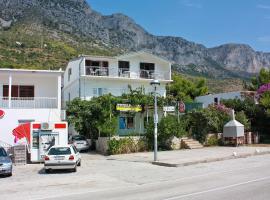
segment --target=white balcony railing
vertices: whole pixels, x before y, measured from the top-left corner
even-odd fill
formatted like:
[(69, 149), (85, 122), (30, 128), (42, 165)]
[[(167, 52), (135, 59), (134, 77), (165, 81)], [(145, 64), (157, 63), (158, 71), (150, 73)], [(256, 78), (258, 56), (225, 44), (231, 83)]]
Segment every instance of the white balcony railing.
[(170, 71), (166, 71), (148, 70), (144, 70), (132, 71), (128, 68), (118, 68), (112, 67), (108, 68), (100, 67), (91, 67), (87, 66), (86, 68), (85, 75), (90, 76), (98, 76), (115, 77), (139, 79), (153, 79), (166, 80), (170, 80)]
[(43, 97), (12, 97), (11, 100), (10, 107), (9, 106), (9, 101), (8, 97), (0, 97), (0, 107), (4, 108), (20, 108), (25, 109), (46, 108), (50, 109), (53, 108), (57, 108), (58, 105), (57, 98)]

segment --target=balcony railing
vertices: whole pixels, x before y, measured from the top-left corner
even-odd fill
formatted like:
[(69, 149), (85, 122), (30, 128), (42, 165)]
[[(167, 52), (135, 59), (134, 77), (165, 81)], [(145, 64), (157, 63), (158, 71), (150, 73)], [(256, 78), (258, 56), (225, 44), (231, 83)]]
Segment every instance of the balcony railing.
[(170, 80), (170, 71), (165, 71), (149, 70), (145, 70), (131, 71), (130, 68), (120, 68), (112, 67), (108, 68), (100, 67), (91, 67), (87, 66), (86, 69), (85, 75), (90, 76), (98, 76), (117, 77), (124, 78), (143, 79), (153, 79), (166, 80)]
[(86, 69), (86, 75), (97, 76), (108, 76), (109, 74), (109, 69), (106, 67), (94, 67), (90, 66), (92, 67), (87, 66)]
[(41, 109), (45, 108), (48, 109), (57, 108), (58, 105), (57, 98), (43, 97), (12, 97), (11, 100), (10, 107), (9, 106), (9, 101), (8, 97), (0, 97), (0, 107), (4, 108), (15, 108), (28, 109), (43, 108)]

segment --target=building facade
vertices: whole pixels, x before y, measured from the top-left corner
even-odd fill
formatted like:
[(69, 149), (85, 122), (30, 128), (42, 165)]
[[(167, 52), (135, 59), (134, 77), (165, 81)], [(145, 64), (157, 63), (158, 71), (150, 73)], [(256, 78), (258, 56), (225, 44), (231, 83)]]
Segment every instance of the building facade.
[(12, 146), (16, 143), (25, 141), (17, 141), (14, 137), (14, 129), (22, 124), (34, 122), (46, 122), (48, 123), (61, 121), (61, 80), (63, 72), (61, 71), (32, 70), (8, 69), (0, 69), (0, 110), (2, 114), (0, 118), (0, 146), (10, 145)]
[[(89, 100), (93, 97), (101, 96), (109, 93), (115, 96), (120, 96), (124, 93), (129, 93), (129, 85), (133, 89), (143, 87), (146, 93), (151, 93), (155, 90), (149, 83), (154, 79), (160, 80), (160, 86), (157, 87), (157, 92), (159, 96), (166, 97), (166, 84), (172, 82), (171, 77), (171, 63), (164, 59), (156, 56), (144, 51), (140, 51), (115, 57), (95, 56), (81, 56), (78, 58), (71, 60), (68, 64), (64, 74), (63, 102), (67, 102), (72, 100), (75, 98), (80, 98), (84, 100)], [(129, 116), (128, 112), (121, 112), (121, 115), (119, 119), (119, 134), (136, 133), (140, 134), (144, 132), (144, 116), (139, 112), (135, 115), (131, 117)]]
[(239, 99), (243, 100), (246, 97), (252, 98), (256, 103), (256, 97), (255, 99), (256, 92), (250, 91), (235, 91), (233, 92), (220, 93), (214, 94), (210, 94), (202, 96), (196, 97), (195, 100), (196, 102), (201, 103), (203, 104), (203, 108), (207, 108), (209, 105), (214, 104), (219, 104), (222, 99), (224, 100), (233, 99)]
[(166, 84), (171, 82), (171, 62), (143, 51), (141, 52), (132, 53), (116, 57), (90, 56), (82, 56), (69, 62), (64, 74), (63, 100), (66, 102), (78, 97), (82, 99), (88, 100), (95, 97), (110, 93), (115, 96), (121, 96), (124, 92), (128, 92), (128, 84), (134, 89), (140, 87), (144, 87), (146, 93), (153, 92), (153, 89), (150, 85), (150, 81), (155, 78), (159, 80), (161, 84), (158, 90), (159, 95), (166, 96)]

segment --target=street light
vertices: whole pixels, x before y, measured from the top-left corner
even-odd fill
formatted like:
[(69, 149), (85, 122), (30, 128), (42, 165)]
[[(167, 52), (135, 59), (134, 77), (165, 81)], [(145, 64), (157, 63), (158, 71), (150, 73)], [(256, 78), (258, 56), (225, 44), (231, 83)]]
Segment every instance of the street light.
[(154, 92), (155, 90), (154, 97), (155, 100), (154, 105), (154, 162), (158, 161), (157, 160), (157, 128), (158, 120), (157, 103), (157, 86), (161, 84), (160, 83), (158, 80), (155, 79), (151, 81), (150, 84), (151, 85), (154, 87)]

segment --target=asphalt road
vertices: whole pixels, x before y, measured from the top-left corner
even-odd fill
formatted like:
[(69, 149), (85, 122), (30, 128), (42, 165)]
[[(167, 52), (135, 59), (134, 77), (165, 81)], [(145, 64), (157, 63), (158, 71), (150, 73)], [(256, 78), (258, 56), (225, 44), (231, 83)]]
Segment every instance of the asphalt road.
[[(30, 176), (37, 167), (36, 165), (28, 175), (29, 179), (37, 179), (36, 183), (32, 181), (22, 179), (21, 177), (10, 182), (8, 178), (4, 180), (9, 187), (21, 187), (21, 194), (14, 196), (10, 195), (10, 199), (25, 199), (48, 200), (56, 199), (59, 200), (82, 200), (86, 199), (103, 200), (134, 200), (146, 199), (167, 200), (175, 200), (179, 199), (190, 200), (212, 200), (216, 199), (221, 200), (225, 199), (234, 200), (266, 200), (270, 199), (270, 155), (265, 155), (239, 159), (210, 163), (200, 164), (192, 166), (173, 168), (155, 166), (148, 163), (122, 162), (103, 159), (90, 160), (77, 174), (60, 173), (45, 175), (41, 173)], [(0, 178), (0, 199), (3, 194), (5, 198), (9, 195), (3, 190)], [(26, 192), (31, 186), (33, 190)], [(28, 183), (28, 186), (23, 183)], [(37, 186), (40, 182), (40, 187)]]

